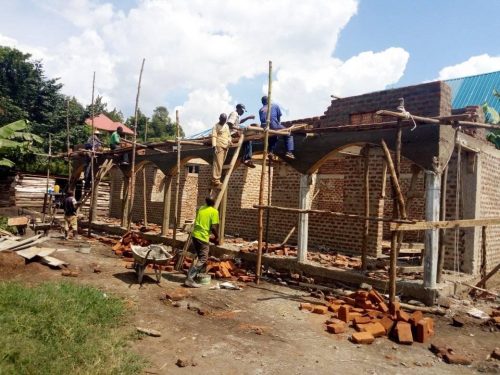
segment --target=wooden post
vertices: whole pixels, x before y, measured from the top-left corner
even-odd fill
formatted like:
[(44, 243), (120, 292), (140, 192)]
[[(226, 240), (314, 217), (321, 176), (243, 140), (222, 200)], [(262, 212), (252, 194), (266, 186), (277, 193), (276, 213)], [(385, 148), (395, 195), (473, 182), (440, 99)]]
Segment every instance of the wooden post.
[(179, 196), (180, 182), (181, 160), (181, 152), (180, 135), (179, 112), (180, 111), (176, 110), (176, 124), (177, 156), (176, 179), (176, 188), (174, 206), (174, 215), (173, 238), (173, 242), (172, 249), (174, 254), (177, 246), (177, 242), (176, 237), (179, 218)]
[[(143, 214), (144, 226), (148, 227), (147, 206), (147, 197), (146, 176), (146, 166), (144, 166), (142, 171), (143, 183)], [(146, 120), (144, 138), (144, 143), (148, 142), (147, 141), (148, 123)]]
[(220, 215), (219, 234), (219, 245), (223, 245), (225, 241), (224, 242), (225, 232), (226, 213), (227, 207), (227, 199), (228, 191), (226, 190), (223, 194), (223, 196), (219, 211), (220, 211)]
[(397, 177), (395, 168), (387, 145), (383, 139), (381, 142), (390, 174), (392, 183), (395, 190), (396, 196), (400, 210), (401, 217), (405, 220), (407, 216), (406, 212), (404, 199), (401, 190), (398, 178)]
[(172, 175), (165, 175), (164, 180), (164, 195), (163, 214), (162, 229), (161, 236), (168, 236), (169, 232), (170, 218), (171, 194), (172, 180)]
[(94, 117), (95, 117), (94, 99), (95, 89), (95, 70), (93, 74), (91, 109), (91, 131), (92, 147), (90, 155), (91, 180), (90, 193), (90, 197), (91, 197), (90, 201), (88, 221), (88, 231), (87, 235), (91, 237), (92, 223), (94, 219), (94, 205), (96, 201), (95, 198), (95, 185), (94, 181), (95, 173), (94, 167), (95, 151), (95, 143), (93, 139), (95, 131)]
[[(271, 170), (272, 160), (269, 160), (268, 164), (267, 181), (268, 179), (267, 190), (268, 188), (267, 195), (267, 205), (270, 206), (271, 204)], [(270, 210), (267, 210), (266, 215), (266, 219), (265, 240), (266, 243), (265, 248), (265, 252), (267, 255), (269, 248), (269, 236), (270, 214)]]
[(386, 185), (387, 179), (387, 169), (388, 169), (387, 165), (387, 161), (384, 160), (384, 163), (382, 173), (381, 196), (380, 194), (381, 199), (386, 197), (386, 189), (387, 183)]
[[(445, 242), (446, 229), (440, 229), (439, 250), (438, 266), (437, 275), (437, 283), (441, 282), (443, 267), (444, 267), (445, 247), (446, 249)], [(440, 220), (442, 221), (446, 220), (446, 195), (447, 185), (448, 167), (447, 165), (443, 172), (441, 183), (441, 199), (440, 216)]]
[(138, 84), (136, 98), (134, 116), (134, 131), (133, 136), (132, 155), (131, 170), (130, 193), (128, 199), (129, 199), (127, 219), (127, 230), (130, 231), (132, 219), (132, 214), (135, 192), (136, 175), (135, 171), (136, 149), (137, 134), (138, 112), (138, 108), (141, 84), (145, 58), (143, 58), (140, 71)]
[(483, 278), (486, 276), (487, 264), (487, 226), (482, 226), (482, 252), (481, 273), (481, 278)]
[(396, 301), (396, 281), (397, 259), (397, 240), (398, 236), (396, 231), (391, 231), (391, 244), (390, 261), (389, 278), (390, 282), (389, 287), (389, 300), (390, 304), (394, 304)]
[[(271, 110), (272, 103), (271, 99), (272, 89), (272, 61), (269, 61), (268, 86), (268, 101), (267, 106), (266, 125), (264, 133), (264, 141), (262, 165), (259, 194), (259, 205), (262, 205), (264, 201), (264, 187), (266, 171), (266, 163), (268, 156), (268, 148), (269, 134)], [(263, 216), (264, 212), (262, 208), (259, 208), (258, 215), (258, 247), (256, 267), (256, 275), (255, 282), (259, 284), (261, 275), (262, 255), (263, 229)]]
[(126, 228), (128, 227), (128, 211), (129, 199), (130, 183), (131, 177), (129, 176), (124, 176), (123, 182), (122, 195), (122, 210), (121, 227)]
[[(47, 166), (46, 185), (46, 187), (44, 197), (42, 221), (43, 222), (45, 221), (45, 217), (48, 203), (50, 203), (50, 201), (51, 200), (47, 201), (48, 197), (49, 183), (50, 175), (51, 155), (52, 155), (51, 150), (51, 135), (49, 132), (49, 150)], [(49, 213), (50, 211), (50, 206), (49, 208)]]
[(65, 191), (69, 191), (69, 184), (72, 174), (72, 170), (71, 172), (72, 167), (70, 155), (70, 137), (69, 116), (69, 99), (67, 99), (66, 114), (66, 133), (67, 131), (66, 138), (67, 151), (68, 165), (68, 184)]
[[(369, 150), (370, 146), (367, 144), (364, 149), (364, 201), (365, 205), (364, 210), (364, 214), (366, 217), (370, 216), (370, 207), (369, 168)], [(366, 272), (367, 266), (367, 252), (369, 232), (369, 220), (365, 220), (364, 225), (364, 230), (362, 248), (362, 270)]]
[(224, 194), (227, 189), (229, 182), (231, 176), (238, 158), (241, 148), (245, 138), (245, 134), (241, 134), (236, 149), (235, 149), (230, 163), (229, 168), (226, 173), (220, 190), (217, 196), (215, 203), (214, 208), (218, 209), (222, 200)]

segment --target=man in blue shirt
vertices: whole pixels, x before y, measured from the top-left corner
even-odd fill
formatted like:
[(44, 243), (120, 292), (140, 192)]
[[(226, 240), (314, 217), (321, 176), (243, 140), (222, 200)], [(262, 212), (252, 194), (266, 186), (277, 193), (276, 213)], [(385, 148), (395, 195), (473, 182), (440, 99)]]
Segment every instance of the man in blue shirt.
[[(290, 159), (296, 159), (293, 153), (294, 149), (294, 141), (292, 135), (287, 135), (279, 136), (275, 135), (269, 137), (269, 149), (270, 157), (271, 159), (274, 155), (276, 147), (279, 137), (283, 137), (285, 142), (286, 148), (286, 152), (285, 156)], [(270, 123), (270, 130), (279, 130), (286, 129), (281, 123), (281, 117), (282, 115), (280, 107), (276, 104), (271, 104)], [(268, 108), (268, 96), (264, 96), (260, 99), (263, 105), (259, 112), (260, 121), (262, 127), (266, 127), (266, 120)]]

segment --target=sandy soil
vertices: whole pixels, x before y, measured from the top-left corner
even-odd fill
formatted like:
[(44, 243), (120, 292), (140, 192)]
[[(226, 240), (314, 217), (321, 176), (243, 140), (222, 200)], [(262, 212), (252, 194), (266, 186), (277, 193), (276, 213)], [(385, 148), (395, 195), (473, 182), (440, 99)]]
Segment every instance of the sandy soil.
[[(57, 238), (53, 238), (43, 244), (44, 247), (54, 247), (60, 250), (52, 255), (70, 263), (70, 268), (79, 271), (79, 277), (63, 277), (60, 270), (54, 270), (35, 262), (24, 266), (12, 258), (14, 254), (0, 256), (0, 278), (35, 283), (47, 280), (62, 280), (93, 285), (108, 293), (123, 297), (130, 308), (130, 331), (134, 333), (137, 326), (155, 329), (162, 333), (162, 337), (136, 336), (131, 342), (131, 349), (143, 355), (150, 363), (145, 373), (168, 374), (323, 374), (343, 373), (350, 374), (464, 374), (481, 371), (500, 373), (498, 360), (485, 360), (490, 352), (500, 344), (500, 332), (491, 332), (477, 324), (469, 324), (461, 328), (452, 327), (450, 318), (436, 318), (436, 340), (445, 342), (460, 352), (471, 355), (475, 360), (471, 367), (445, 364), (430, 352), (427, 344), (399, 345), (386, 338), (379, 338), (371, 345), (355, 345), (348, 340), (349, 334), (333, 335), (326, 332), (323, 323), (328, 317), (299, 311), (298, 306), (300, 302), (313, 300), (307, 292), (265, 282), (258, 286), (247, 284), (241, 291), (198, 289), (186, 289), (181, 286), (183, 274), (165, 273), (160, 285), (147, 276), (142, 287), (138, 285), (134, 271), (126, 268), (125, 263), (113, 254), (110, 247), (94, 240), (67, 241)], [(174, 290), (180, 290), (190, 295), (175, 304), (165, 298), (165, 294)], [(91, 254), (82, 254), (74, 250), (83, 245), (91, 245)], [(176, 364), (178, 358), (194, 364), (180, 369)], [(97, 264), (102, 272), (93, 273)]]

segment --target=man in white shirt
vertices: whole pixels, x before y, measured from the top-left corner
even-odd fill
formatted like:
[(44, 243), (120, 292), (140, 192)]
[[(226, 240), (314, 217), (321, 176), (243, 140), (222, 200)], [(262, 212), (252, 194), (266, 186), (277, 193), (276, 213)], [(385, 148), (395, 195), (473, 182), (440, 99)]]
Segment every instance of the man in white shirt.
[(212, 145), (214, 152), (213, 161), (212, 180), (212, 184), (215, 188), (219, 188), (222, 184), (220, 180), (222, 175), (222, 168), (229, 148), (231, 144), (231, 135), (229, 127), (226, 122), (227, 118), (226, 114), (222, 113), (219, 117), (219, 121), (214, 126), (212, 130)]
[[(236, 110), (230, 113), (229, 118), (228, 116), (227, 122), (231, 130), (239, 130), (241, 124), (250, 119), (255, 119), (255, 115), (251, 115), (240, 119), (240, 116), (247, 110), (243, 104), (236, 104)], [(247, 167), (256, 168), (251, 159), (252, 151), (252, 145), (250, 141), (246, 141), (243, 145), (244, 155), (242, 159), (243, 162)]]

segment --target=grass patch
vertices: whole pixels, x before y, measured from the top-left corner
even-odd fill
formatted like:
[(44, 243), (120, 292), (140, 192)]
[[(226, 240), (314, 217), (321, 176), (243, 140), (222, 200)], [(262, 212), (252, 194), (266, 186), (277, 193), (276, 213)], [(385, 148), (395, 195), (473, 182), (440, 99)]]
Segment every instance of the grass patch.
[(128, 330), (122, 330), (125, 323), (125, 308), (123, 302), (117, 298), (107, 297), (100, 291), (94, 288), (67, 283), (46, 283), (33, 287), (29, 287), (13, 282), (0, 283), (0, 374), (138, 374), (144, 366), (143, 361), (126, 347)]

